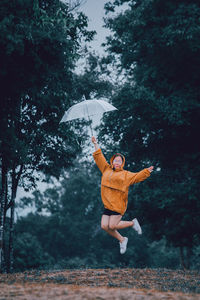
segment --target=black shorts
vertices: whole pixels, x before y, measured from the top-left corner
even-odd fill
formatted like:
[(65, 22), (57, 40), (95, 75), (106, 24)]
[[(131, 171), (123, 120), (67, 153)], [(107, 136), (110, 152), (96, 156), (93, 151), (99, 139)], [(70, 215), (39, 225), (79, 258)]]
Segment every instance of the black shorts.
[(104, 208), (103, 215), (109, 215), (107, 216), (116, 215), (121, 215), (121, 214), (115, 211), (114, 211)]

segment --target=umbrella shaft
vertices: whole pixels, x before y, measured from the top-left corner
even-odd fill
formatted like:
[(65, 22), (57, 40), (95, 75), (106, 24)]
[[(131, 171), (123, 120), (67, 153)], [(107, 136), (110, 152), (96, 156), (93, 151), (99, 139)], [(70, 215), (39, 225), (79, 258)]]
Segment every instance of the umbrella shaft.
[(91, 121), (89, 117), (89, 114), (87, 105), (86, 104), (87, 109), (87, 113), (90, 124), (90, 127), (92, 136), (93, 136), (93, 132), (91, 124), (90, 120)]

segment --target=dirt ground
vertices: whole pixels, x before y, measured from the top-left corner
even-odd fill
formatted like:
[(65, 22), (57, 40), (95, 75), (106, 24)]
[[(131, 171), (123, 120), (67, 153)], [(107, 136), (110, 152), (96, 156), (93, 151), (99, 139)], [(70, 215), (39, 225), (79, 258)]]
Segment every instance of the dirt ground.
[(65, 299), (71, 299), (75, 300), (83, 299), (88, 300), (99, 299), (144, 300), (167, 300), (171, 299), (176, 300), (200, 300), (200, 272), (196, 271), (177, 271), (162, 269), (153, 270), (149, 269), (80, 269), (78, 270), (46, 271), (35, 271), (11, 274), (2, 274), (0, 277), (0, 300), (11, 299), (26, 299), (30, 300), (39, 299), (54, 299), (58, 300)]

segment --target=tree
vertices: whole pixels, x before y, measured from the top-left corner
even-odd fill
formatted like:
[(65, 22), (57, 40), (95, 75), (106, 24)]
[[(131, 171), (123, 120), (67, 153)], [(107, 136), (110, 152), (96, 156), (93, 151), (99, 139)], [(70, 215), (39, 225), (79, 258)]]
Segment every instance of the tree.
[[(162, 193), (157, 190), (152, 192), (153, 203), (156, 199), (158, 205), (149, 210), (148, 222), (152, 221), (152, 231), (155, 235), (154, 224), (162, 224), (159, 232), (167, 238), (168, 242), (181, 248), (185, 246), (189, 249), (200, 241), (197, 238), (200, 226), (196, 211), (199, 207), (198, 199), (196, 193), (198, 189), (197, 184), (200, 176), (197, 166), (200, 158), (198, 148), (198, 143), (194, 142), (197, 136), (199, 113), (199, 82), (198, 71), (200, 64), (200, 45), (198, 37), (200, 26), (199, 20), (200, 12), (200, 6), (198, 1), (155, 1), (110, 1), (106, 6), (107, 13), (114, 11), (116, 7), (126, 2), (129, 6), (126, 10), (116, 15), (107, 18), (106, 25), (114, 34), (107, 38), (107, 49), (113, 62), (113, 56), (119, 69), (126, 74), (126, 82), (118, 88), (112, 99), (113, 104), (120, 110), (120, 114), (116, 112), (114, 116), (108, 116), (105, 120), (105, 125), (100, 136), (106, 136), (105, 144), (109, 144), (111, 150), (119, 149), (126, 155), (128, 166), (136, 168), (142, 167), (151, 162), (161, 169), (161, 180), (155, 179), (155, 184), (149, 182), (149, 186), (158, 184), (167, 186)], [(151, 204), (147, 188), (145, 194), (146, 203)], [(112, 148), (112, 139), (116, 144)], [(159, 210), (159, 200), (162, 206)]]
[[(0, 39), (1, 48), (0, 53), (2, 67), (0, 73), (2, 95), (1, 99), (0, 128), (0, 147), (2, 184), (1, 193), (0, 242), (0, 267), (2, 271), (4, 223), (6, 214), (9, 208), (11, 212), (10, 223), (10, 241), (9, 252), (12, 257), (12, 240), (14, 209), (16, 193), (19, 182), (25, 186), (29, 185), (34, 186), (36, 177), (33, 171), (40, 171), (58, 177), (62, 167), (68, 167), (80, 149), (79, 145), (71, 127), (64, 125), (59, 127), (59, 121), (65, 110), (70, 104), (69, 100), (72, 89), (72, 73), (78, 53), (82, 37), (89, 41), (94, 33), (86, 31), (87, 19), (81, 12), (75, 17), (70, 11), (68, 5), (57, 0), (51, 1), (27, 1), (19, 0), (14, 2), (1, 1), (0, 26), (1, 30)], [(10, 258), (11, 263), (9, 269), (12, 269), (12, 259)]]

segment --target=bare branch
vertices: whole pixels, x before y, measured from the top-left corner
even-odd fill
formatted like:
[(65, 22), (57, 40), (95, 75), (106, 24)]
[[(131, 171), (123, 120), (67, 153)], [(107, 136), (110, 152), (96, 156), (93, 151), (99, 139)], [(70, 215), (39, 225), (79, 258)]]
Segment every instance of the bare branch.
[(69, 6), (69, 11), (72, 12), (70, 11), (75, 11), (76, 9), (81, 7), (82, 5), (86, 3), (87, 0), (59, 0), (61, 1)]

